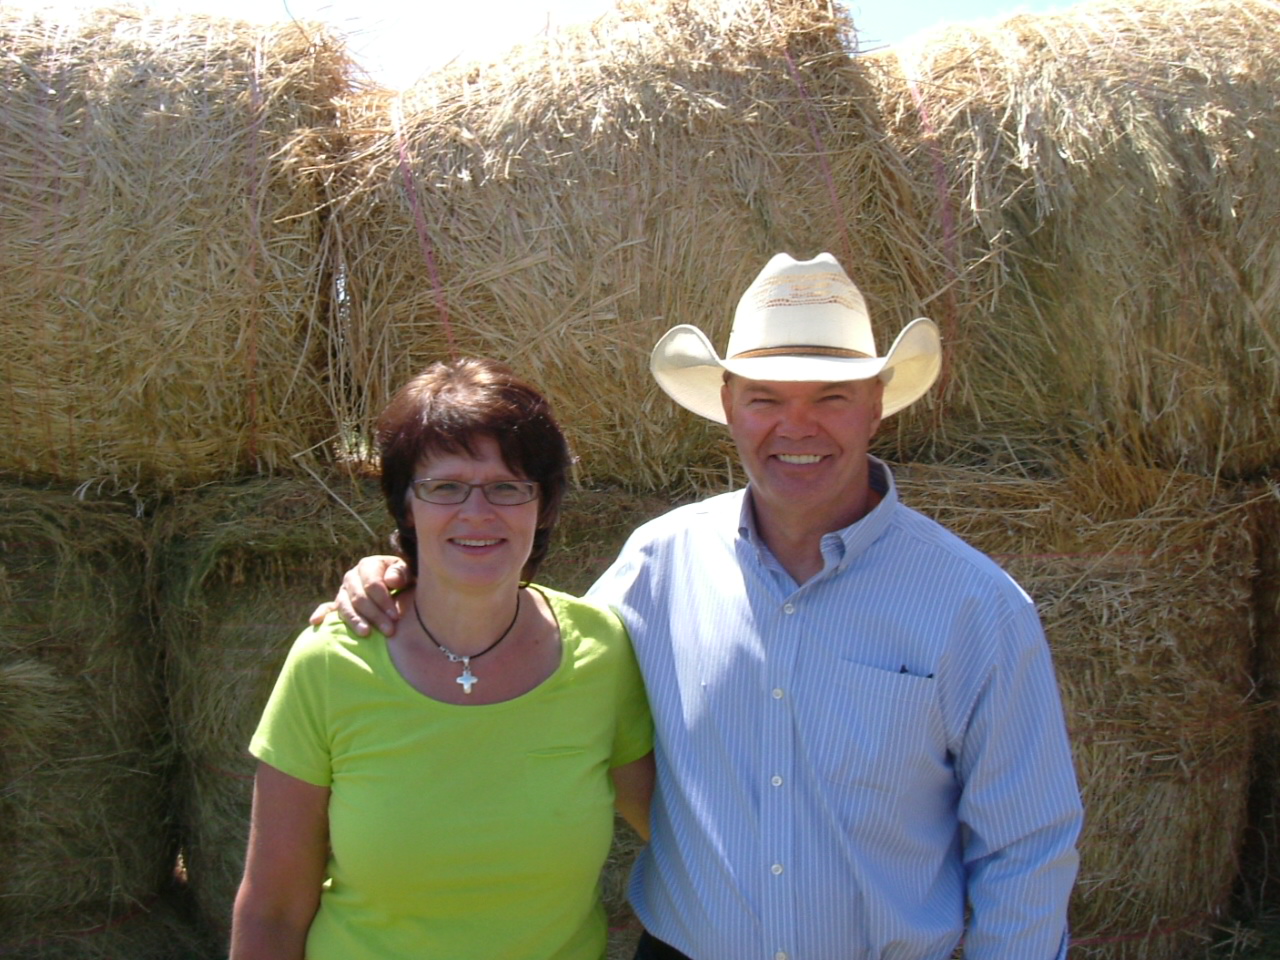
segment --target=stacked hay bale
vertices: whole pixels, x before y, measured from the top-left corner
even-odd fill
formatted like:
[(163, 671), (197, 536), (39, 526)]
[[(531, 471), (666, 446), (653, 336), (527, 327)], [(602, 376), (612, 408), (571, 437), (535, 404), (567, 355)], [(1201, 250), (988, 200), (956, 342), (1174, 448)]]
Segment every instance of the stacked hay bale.
[(331, 596), (341, 574), (354, 558), (373, 552), (386, 552), (385, 540), (370, 531), (390, 529), (380, 499), (371, 488), (347, 483), (258, 479), (234, 485), (211, 485), (180, 497), (157, 512), (153, 526), (160, 633), (166, 649), (171, 720), (181, 764), (178, 788), (183, 858), (201, 926), (225, 951), (234, 895), (240, 880), (248, 831), (254, 761), (246, 749), (286, 651), (318, 601)]
[(43, 960), (129, 956), (133, 960), (167, 957), (189, 940), (162, 899), (173, 869), (174, 842), (168, 807), (168, 766), (158, 645), (147, 628), (144, 578), (146, 555), (142, 524), (129, 503), (78, 500), (68, 491), (38, 491), (5, 484), (0, 485), (0, 796), (0, 847), (4, 852), (4, 870), (0, 874), (0, 954)]
[(321, 242), (324, 180), (314, 169), (333, 149), (335, 98), (348, 88), (348, 55), (321, 27), (296, 23), (267, 28), (202, 17), (160, 19), (115, 8), (82, 15), (26, 13), (7, 7), (0, 13), (0, 89), (0, 197), (0, 325), (0, 395), (3, 401), (0, 471), (13, 477), (166, 488), (249, 471), (277, 469), (333, 432), (317, 327), (327, 321), (329, 279)]
[(1224, 916), (1235, 884), (1246, 823), (1255, 708), (1251, 701), (1252, 638), (1249, 605), (1253, 552), (1243, 506), (1201, 477), (1127, 465), (1120, 459), (1098, 456), (1069, 465), (1059, 480), (1033, 480), (974, 469), (914, 466), (898, 472), (902, 498), (991, 555), (1036, 599), (1053, 650), (1086, 808), (1081, 868), (1071, 912), (1075, 957), (1120, 960), (1170, 960), (1201, 955), (1215, 923)]
[(1255, 621), (1255, 643), (1253, 673), (1257, 686), (1257, 697), (1262, 711), (1256, 740), (1254, 781), (1250, 796), (1250, 829), (1244, 848), (1244, 906), (1255, 917), (1275, 914), (1276, 891), (1280, 889), (1280, 485), (1272, 480), (1256, 486), (1256, 497), (1251, 501), (1253, 534), (1257, 545), (1257, 572), (1254, 580), (1252, 605)]
[(992, 435), (1071, 442), (1102, 435), (1136, 461), (1216, 475), (1251, 477), (1275, 466), (1280, 413), (1280, 256), (1271, 237), (1280, 209), (1280, 122), (1274, 80), (1280, 60), (1280, 10), (1264, 0), (1195, 0), (1176, 4), (1138, 0), (1080, 5), (1060, 15), (1019, 17), (978, 27), (948, 28), (869, 60), (888, 133), (912, 164), (916, 201), (936, 210), (932, 229), (945, 234), (961, 310), (952, 331), (953, 377), (940, 393), (952, 447), (990, 449)]
[(831, 5), (804, 0), (757, 0), (729, 5), (716, 1), (628, 3), (587, 29), (554, 36), (497, 64), (443, 71), (399, 97), (369, 96), (351, 109), (350, 190), (341, 208), (346, 293), (342, 341), (352, 406), (346, 419), (363, 433), (393, 387), (428, 362), (452, 353), (489, 355), (512, 361), (547, 389), (574, 435), (584, 478), (660, 488), (700, 483), (706, 470), (723, 476), (726, 451), (717, 433), (678, 416), (646, 372), (648, 352), (662, 331), (679, 322), (696, 322), (722, 342), (736, 298), (768, 257), (783, 248), (806, 256), (828, 248), (853, 264), (883, 326), (894, 330), (918, 310), (921, 290), (931, 289), (933, 245), (899, 196), (908, 191), (905, 168), (879, 135), (870, 88), (844, 50), (842, 24)]

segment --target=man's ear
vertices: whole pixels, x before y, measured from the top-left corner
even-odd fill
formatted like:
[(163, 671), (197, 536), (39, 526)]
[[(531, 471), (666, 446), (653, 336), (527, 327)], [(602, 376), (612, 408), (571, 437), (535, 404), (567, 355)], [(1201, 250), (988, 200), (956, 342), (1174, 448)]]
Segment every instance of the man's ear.
[(721, 388), (720, 393), (721, 401), (727, 424), (731, 425), (732, 419), (732, 405), (730, 381), (730, 375), (726, 372)]
[(878, 377), (875, 379), (874, 396), (874, 420), (871, 426), (870, 432), (870, 436), (874, 436), (877, 432), (883, 420), (883, 395), (886, 382)]

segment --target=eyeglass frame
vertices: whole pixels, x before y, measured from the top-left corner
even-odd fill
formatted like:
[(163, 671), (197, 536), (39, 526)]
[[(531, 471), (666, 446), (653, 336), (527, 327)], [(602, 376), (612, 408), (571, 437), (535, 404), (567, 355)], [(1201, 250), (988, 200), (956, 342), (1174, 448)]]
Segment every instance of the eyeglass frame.
[[(412, 479), (409, 485), (414, 497), (421, 501), (438, 505), (459, 505), (467, 502), (475, 489), (479, 488), (488, 504), (496, 506), (518, 506), (538, 500), (540, 493), (540, 486), (539, 482), (518, 479), (502, 480), (473, 484), (458, 480), (431, 478)], [(422, 486), (432, 482), (454, 484), (466, 488), (466, 494), (458, 500), (432, 500), (420, 493)], [(490, 488), (504, 485), (523, 485), (528, 487), (530, 494), (527, 499), (508, 502), (495, 501), (490, 495)]]

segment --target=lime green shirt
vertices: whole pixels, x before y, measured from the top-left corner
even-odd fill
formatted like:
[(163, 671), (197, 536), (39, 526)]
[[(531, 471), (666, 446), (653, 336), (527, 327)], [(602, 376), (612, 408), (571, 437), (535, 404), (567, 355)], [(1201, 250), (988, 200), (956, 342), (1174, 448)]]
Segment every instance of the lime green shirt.
[(257, 758), (298, 779), (330, 788), (328, 877), (307, 941), (307, 960), (601, 960), (607, 937), (597, 882), (611, 842), (613, 789), (607, 770), (643, 757), (652, 748), (652, 727), (643, 687), (624, 627), (611, 611), (544, 588), (560, 626), (563, 652), (558, 669), (535, 689), (511, 701), (462, 707), (429, 699), (406, 682), (390, 660), (385, 637), (356, 638), (335, 617), (302, 633), (291, 650), (249, 748)]

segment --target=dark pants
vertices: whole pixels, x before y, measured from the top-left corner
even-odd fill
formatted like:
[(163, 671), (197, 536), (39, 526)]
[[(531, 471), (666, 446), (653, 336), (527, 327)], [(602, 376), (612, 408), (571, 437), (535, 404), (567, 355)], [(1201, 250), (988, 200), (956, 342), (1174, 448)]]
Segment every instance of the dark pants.
[(689, 957), (645, 931), (639, 940), (633, 960), (692, 960)]

